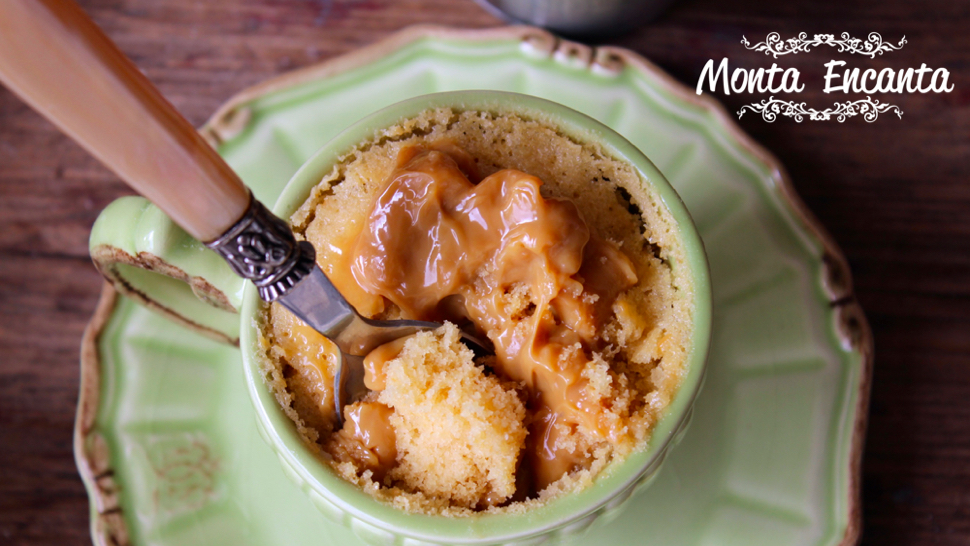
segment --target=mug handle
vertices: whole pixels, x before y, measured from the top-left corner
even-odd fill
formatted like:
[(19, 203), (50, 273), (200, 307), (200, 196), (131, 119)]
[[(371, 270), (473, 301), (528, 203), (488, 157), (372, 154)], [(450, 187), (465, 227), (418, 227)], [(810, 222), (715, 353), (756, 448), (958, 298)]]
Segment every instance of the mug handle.
[(245, 281), (232, 272), (227, 263), (216, 253), (188, 234), (156, 206), (143, 197), (128, 196), (117, 199), (102, 211), (92, 228), (89, 244), (90, 253), (97, 269), (121, 293), (178, 323), (218, 341), (239, 345), (239, 311)]

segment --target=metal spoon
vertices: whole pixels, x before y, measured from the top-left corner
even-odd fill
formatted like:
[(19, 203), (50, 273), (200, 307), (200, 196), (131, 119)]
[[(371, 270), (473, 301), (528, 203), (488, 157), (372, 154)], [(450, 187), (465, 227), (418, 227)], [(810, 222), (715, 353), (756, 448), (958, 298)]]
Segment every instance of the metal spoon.
[[(342, 422), (342, 408), (363, 390), (363, 355), (383, 343), (415, 332), (437, 328), (441, 324), (416, 321), (371, 321), (360, 316), (316, 265), (314, 248), (305, 241), (297, 243), (289, 226), (260, 203), (227, 164), (72, 0), (1, 0), (0, 5), (0, 81), (165, 212), (186, 231), (223, 256), (237, 274), (254, 282), (262, 300), (279, 302), (340, 347), (342, 363), (334, 385), (337, 419)], [(465, 342), (484, 351), (484, 344), (470, 335), (464, 337)]]
[[(382, 344), (422, 331), (433, 330), (440, 327), (440, 323), (412, 320), (377, 321), (361, 317), (337, 290), (323, 272), (314, 266), (307, 276), (278, 301), (306, 323), (333, 341), (341, 351), (341, 364), (334, 378), (334, 396), (337, 423), (343, 424), (342, 408), (364, 396), (367, 391), (364, 381), (364, 369), (363, 356)], [(477, 354), (491, 353), (490, 345), (479, 338), (463, 331), (461, 335), (462, 341)]]

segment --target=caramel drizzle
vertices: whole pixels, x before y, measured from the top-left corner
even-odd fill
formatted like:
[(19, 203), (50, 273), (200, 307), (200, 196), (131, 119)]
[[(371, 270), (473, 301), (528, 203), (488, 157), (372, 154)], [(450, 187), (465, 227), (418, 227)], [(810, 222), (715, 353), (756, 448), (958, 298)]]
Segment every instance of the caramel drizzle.
[[(600, 350), (598, 335), (618, 294), (638, 281), (632, 263), (615, 244), (592, 235), (574, 202), (542, 197), (540, 179), (513, 169), (502, 170), (478, 181), (472, 158), (450, 143), (437, 143), (429, 147), (407, 146), (400, 151), (397, 170), (388, 178), (352, 246), (341, 253), (345, 267), (335, 267), (329, 272), (337, 286), (347, 285), (394, 302), (408, 318), (461, 323), (470, 321), (496, 345), (495, 373), (525, 385), (532, 397), (528, 404), (533, 414), (527, 458), (533, 491), (539, 491), (568, 472), (589, 463), (588, 454), (566, 447), (561, 440), (581, 427), (604, 440), (616, 441), (624, 432), (621, 425), (605, 417), (610, 402), (594, 392), (583, 375), (593, 350)], [(379, 387), (379, 369), (386, 356), (369, 359), (373, 387)]]

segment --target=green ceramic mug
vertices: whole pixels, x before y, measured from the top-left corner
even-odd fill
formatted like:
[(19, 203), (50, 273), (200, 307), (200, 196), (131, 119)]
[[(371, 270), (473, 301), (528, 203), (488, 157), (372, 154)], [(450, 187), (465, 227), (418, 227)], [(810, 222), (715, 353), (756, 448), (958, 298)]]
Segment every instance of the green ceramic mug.
[(611, 462), (589, 487), (554, 499), (523, 514), (502, 513), (455, 517), (409, 514), (381, 502), (341, 478), (317, 458), (298, 433), (263, 380), (258, 359), (256, 314), (261, 304), (253, 285), (235, 276), (221, 258), (181, 230), (153, 205), (138, 197), (120, 198), (104, 210), (93, 227), (90, 243), (92, 257), (101, 271), (121, 292), (187, 326), (222, 341), (239, 344), (260, 433), (278, 455), (284, 471), (325, 515), (349, 527), (369, 544), (435, 545), (440, 544), (547, 544), (582, 533), (592, 524), (612, 520), (632, 494), (652, 481), (667, 454), (685, 430), (703, 379), (711, 326), (711, 299), (708, 269), (701, 241), (682, 201), (655, 166), (626, 139), (595, 120), (556, 103), (520, 94), (490, 91), (463, 91), (420, 96), (391, 106), (361, 120), (338, 135), (310, 158), (288, 182), (272, 210), (281, 218), (289, 218), (309, 196), (312, 188), (329, 172), (343, 153), (373, 136), (379, 130), (432, 108), (446, 107), (513, 112), (555, 123), (562, 132), (580, 141), (595, 142), (613, 156), (632, 164), (677, 221), (687, 263), (673, 266), (688, 268), (694, 288), (693, 328), (685, 375), (678, 391), (655, 426), (647, 444), (620, 461)]

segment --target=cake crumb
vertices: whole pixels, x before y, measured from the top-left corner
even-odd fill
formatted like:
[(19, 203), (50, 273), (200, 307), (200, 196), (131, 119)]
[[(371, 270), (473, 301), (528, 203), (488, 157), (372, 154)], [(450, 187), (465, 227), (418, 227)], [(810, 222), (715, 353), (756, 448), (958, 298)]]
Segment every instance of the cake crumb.
[(474, 364), (472, 351), (461, 343), (459, 330), (454, 324), (448, 323), (436, 331), (418, 333), (407, 340), (401, 353), (385, 365), (386, 386), (377, 399), (395, 411), (389, 419), (397, 437), (398, 465), (390, 471), (390, 478), (404, 488), (447, 500), (453, 505), (473, 509), (479, 509), (503, 503), (514, 495), (516, 489), (515, 472), (526, 435), (525, 408), (513, 384), (502, 381)]

